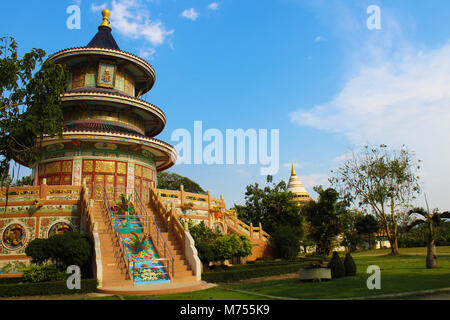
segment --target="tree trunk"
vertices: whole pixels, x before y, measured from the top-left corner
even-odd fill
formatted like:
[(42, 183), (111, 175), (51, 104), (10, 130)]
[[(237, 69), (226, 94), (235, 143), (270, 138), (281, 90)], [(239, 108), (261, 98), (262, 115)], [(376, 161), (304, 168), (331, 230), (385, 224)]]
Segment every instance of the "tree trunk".
[(391, 247), (391, 254), (393, 255), (397, 255), (399, 254), (398, 241), (396, 233), (395, 235), (394, 233), (390, 239), (389, 239)]
[(426, 266), (428, 268), (437, 268), (438, 266), (438, 262), (436, 248), (434, 239), (430, 241), (428, 241), (427, 249)]

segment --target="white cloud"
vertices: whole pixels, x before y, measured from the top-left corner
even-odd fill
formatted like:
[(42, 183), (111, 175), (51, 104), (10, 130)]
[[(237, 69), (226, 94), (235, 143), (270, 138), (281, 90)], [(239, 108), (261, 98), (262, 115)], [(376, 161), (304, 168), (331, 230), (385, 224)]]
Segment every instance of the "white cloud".
[[(446, 210), (450, 205), (447, 188), (450, 177), (447, 160), (450, 156), (450, 43), (429, 51), (411, 50), (402, 45), (400, 50), (394, 50), (395, 36), (388, 34), (386, 48), (378, 48), (372, 58), (355, 62), (355, 71), (348, 77), (342, 90), (330, 101), (307, 110), (303, 108), (290, 114), (291, 121), (301, 126), (307, 126), (344, 135), (353, 143), (359, 145), (384, 143), (394, 147), (404, 144), (416, 152), (418, 158), (423, 160), (423, 170), (421, 175), (424, 179), (423, 187), (433, 207), (438, 206)], [(405, 40), (399, 38), (399, 43)], [(366, 47), (362, 51), (370, 49)]]
[(243, 169), (239, 168), (235, 169), (235, 170), (238, 174), (242, 176), (247, 177), (251, 176), (250, 172), (247, 171)]
[(143, 49), (139, 50), (139, 56), (145, 59), (152, 59), (154, 54), (156, 53), (156, 50), (153, 48), (149, 48), (147, 49)]
[(97, 12), (101, 11), (107, 7), (106, 3), (103, 3), (98, 5), (92, 4), (91, 7), (91, 11), (93, 12)]
[[(163, 44), (169, 35), (173, 34), (174, 30), (167, 30), (161, 21), (150, 19), (150, 14), (144, 5), (141, 0), (112, 0), (111, 5), (111, 12), (110, 21), (114, 31), (133, 39), (143, 39), (153, 46), (157, 46)], [(102, 5), (90, 7), (93, 10), (100, 10)]]
[(208, 7), (208, 9), (215, 11), (219, 10), (219, 4), (216, 2), (212, 2), (214, 3), (210, 3), (207, 7)]
[(198, 18), (199, 14), (200, 13), (196, 12), (194, 8), (190, 8), (183, 11), (181, 15), (183, 17), (194, 21)]
[(317, 36), (314, 40), (314, 42), (318, 42), (325, 41), (325, 38), (322, 36)]
[(352, 153), (344, 153), (346, 154), (342, 154), (334, 158), (333, 161), (338, 163), (346, 161), (352, 159)]

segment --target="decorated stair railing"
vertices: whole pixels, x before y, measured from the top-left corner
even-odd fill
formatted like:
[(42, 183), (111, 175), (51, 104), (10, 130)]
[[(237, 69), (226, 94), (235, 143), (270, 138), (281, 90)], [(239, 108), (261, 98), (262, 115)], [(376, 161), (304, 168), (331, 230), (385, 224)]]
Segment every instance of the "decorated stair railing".
[(160, 217), (162, 217), (169, 231), (170, 231), (174, 234), (184, 253), (185, 249), (185, 238), (186, 236), (184, 227), (179, 220), (177, 216), (175, 208), (167, 209), (165, 204), (161, 200), (156, 190), (152, 187), (150, 190), (150, 203), (152, 204), (153, 208)]
[(130, 263), (125, 253), (125, 251), (119, 226), (113, 222), (113, 215), (108, 195), (105, 189), (103, 187), (103, 199), (102, 203), (104, 207), (104, 213), (108, 219), (106, 224), (109, 231), (112, 236), (113, 244), (113, 250), (117, 265), (119, 266), (120, 270), (126, 274), (127, 280), (132, 280), (133, 278), (131, 271), (129, 267)]
[(173, 254), (170, 248), (162, 234), (153, 216), (148, 214), (146, 208), (143, 204), (138, 193), (135, 189), (133, 193), (135, 211), (143, 227), (145, 233), (149, 234), (152, 239), (153, 244), (159, 256), (164, 258), (157, 259), (164, 264), (167, 269), (167, 273), (171, 279), (174, 277), (174, 267), (175, 259)]

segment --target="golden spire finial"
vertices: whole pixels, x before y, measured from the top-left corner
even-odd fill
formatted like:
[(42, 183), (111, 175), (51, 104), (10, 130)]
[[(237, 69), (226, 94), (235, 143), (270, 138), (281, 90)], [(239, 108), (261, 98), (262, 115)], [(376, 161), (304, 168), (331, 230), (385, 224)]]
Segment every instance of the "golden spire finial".
[(294, 167), (294, 163), (292, 162), (291, 176), (295, 176), (296, 174)]
[(111, 12), (107, 9), (104, 9), (102, 12), (103, 17), (103, 21), (101, 25), (98, 27), (109, 27), (107, 28), (112, 29), (110, 25), (109, 19), (110, 13)]

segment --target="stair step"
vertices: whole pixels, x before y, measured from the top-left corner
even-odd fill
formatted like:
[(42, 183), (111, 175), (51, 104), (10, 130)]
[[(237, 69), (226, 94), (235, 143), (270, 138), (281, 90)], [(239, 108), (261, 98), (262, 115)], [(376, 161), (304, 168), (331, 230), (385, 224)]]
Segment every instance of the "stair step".
[(175, 275), (176, 276), (172, 279), (170, 280), (174, 283), (185, 282), (196, 282), (197, 280), (195, 276), (188, 276), (178, 277)]
[(105, 280), (103, 281), (102, 282), (102, 287), (124, 287), (133, 286), (133, 281), (129, 280)]

